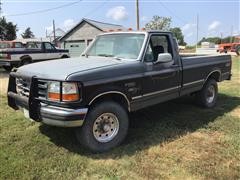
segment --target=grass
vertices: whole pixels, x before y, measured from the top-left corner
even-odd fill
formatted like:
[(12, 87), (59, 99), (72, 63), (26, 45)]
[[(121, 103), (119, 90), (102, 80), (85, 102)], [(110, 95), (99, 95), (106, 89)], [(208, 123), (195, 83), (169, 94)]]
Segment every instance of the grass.
[(7, 107), (6, 95), (0, 95), (0, 179), (162, 179), (240, 179), (240, 65), (240, 58), (233, 58), (233, 76), (232, 81), (226, 81), (219, 84), (219, 99), (216, 107), (212, 109), (203, 109), (193, 105), (193, 97), (185, 97), (180, 99), (154, 106), (130, 115), (131, 123), (128, 137), (122, 145), (107, 153), (103, 154), (91, 154), (83, 149), (78, 145), (73, 133), (73, 129), (68, 129), (51, 127), (29, 121), (23, 117), (22, 113), (14, 111)]

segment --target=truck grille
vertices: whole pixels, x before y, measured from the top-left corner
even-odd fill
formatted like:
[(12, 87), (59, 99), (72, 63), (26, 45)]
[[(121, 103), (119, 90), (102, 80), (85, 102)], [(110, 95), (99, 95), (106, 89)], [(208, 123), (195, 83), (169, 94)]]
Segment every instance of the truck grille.
[(18, 94), (22, 96), (29, 97), (30, 89), (30, 81), (20, 78), (16, 78), (16, 90)]
[(47, 85), (47, 81), (43, 80), (38, 80), (38, 98), (41, 100), (46, 100), (47, 98), (47, 87), (48, 89)]

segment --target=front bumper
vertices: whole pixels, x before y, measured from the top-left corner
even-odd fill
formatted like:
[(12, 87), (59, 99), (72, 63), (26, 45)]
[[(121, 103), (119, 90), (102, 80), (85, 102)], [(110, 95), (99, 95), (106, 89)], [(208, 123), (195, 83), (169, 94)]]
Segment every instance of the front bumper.
[(42, 102), (36, 97), (35, 96), (37, 89), (36, 83), (34, 83), (35, 79), (33, 78), (32, 77), (30, 90), (29, 97), (27, 97), (20, 95), (16, 92), (16, 85), (15, 78), (18, 77), (18, 74), (14, 72), (11, 72), (10, 75), (8, 91), (8, 105), (14, 109), (17, 110), (19, 109), (23, 109), (24, 113), (25, 116), (35, 121), (54, 126), (67, 127), (77, 127), (82, 126), (89, 108), (77, 108), (73, 109), (69, 108), (65, 108), (46, 104)]
[(88, 108), (73, 109), (56, 107), (54, 106), (43, 105), (40, 109), (41, 122), (42, 122), (49, 125), (64, 127), (77, 127), (82, 126), (83, 123), (86, 115), (88, 111)]

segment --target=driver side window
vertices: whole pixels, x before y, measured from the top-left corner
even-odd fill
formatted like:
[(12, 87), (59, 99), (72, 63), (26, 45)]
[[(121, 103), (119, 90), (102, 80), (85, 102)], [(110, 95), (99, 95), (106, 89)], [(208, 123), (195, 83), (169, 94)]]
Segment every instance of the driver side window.
[(158, 57), (159, 54), (164, 53), (168, 53), (172, 54), (171, 46), (169, 40), (168, 36), (164, 35), (152, 35), (150, 39), (146, 53), (144, 59), (147, 62), (152, 62), (157, 61)]

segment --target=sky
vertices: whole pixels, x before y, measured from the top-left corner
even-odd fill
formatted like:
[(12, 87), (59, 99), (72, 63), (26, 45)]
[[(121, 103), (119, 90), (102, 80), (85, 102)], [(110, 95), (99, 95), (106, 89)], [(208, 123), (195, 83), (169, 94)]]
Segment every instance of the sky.
[[(36, 37), (46, 37), (46, 31), (51, 34), (52, 28), (52, 21), (55, 20), (56, 28), (61, 28), (66, 32), (83, 18), (87, 18), (108, 23), (120, 24), (127, 28), (136, 28), (136, 15), (135, 0), (53, 0), (1, 0), (2, 4), (2, 8), (1, 15), (5, 16), (8, 21), (11, 21), (18, 25), (18, 36), (28, 27), (30, 27)], [(221, 36), (225, 37), (232, 34), (235, 35), (240, 34), (240, 0), (159, 0), (139, 0), (140, 23), (142, 28), (155, 15), (167, 17), (171, 17), (172, 19), (171, 27), (179, 27), (182, 29), (186, 42), (191, 45), (195, 44), (197, 39), (197, 14), (199, 18), (199, 41), (202, 37)]]

